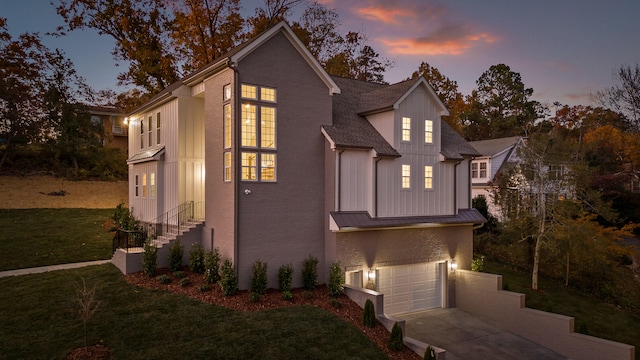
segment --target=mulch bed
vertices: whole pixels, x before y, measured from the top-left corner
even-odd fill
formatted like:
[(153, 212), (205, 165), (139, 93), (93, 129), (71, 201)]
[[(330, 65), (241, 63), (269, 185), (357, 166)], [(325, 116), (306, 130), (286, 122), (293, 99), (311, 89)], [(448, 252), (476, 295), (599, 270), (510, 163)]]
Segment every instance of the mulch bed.
[[(392, 359), (420, 359), (422, 358), (405, 346), (403, 350), (398, 352), (393, 352), (388, 349), (388, 343), (390, 334), (382, 324), (378, 323), (372, 328), (367, 327), (362, 323), (363, 309), (343, 294), (337, 298), (342, 306), (336, 307), (331, 304), (331, 298), (325, 285), (321, 285), (312, 291), (312, 297), (304, 296), (305, 289), (294, 289), (292, 293), (294, 298), (290, 301), (285, 300), (279, 290), (271, 289), (256, 302), (250, 301), (248, 291), (241, 291), (235, 296), (224, 296), (219, 286), (211, 283), (209, 290), (200, 291), (200, 286), (207, 284), (202, 274), (191, 273), (185, 269), (184, 273), (191, 283), (187, 286), (182, 286), (179, 280), (172, 277), (171, 284), (162, 284), (155, 278), (150, 278), (141, 272), (124, 276), (127, 282), (134, 285), (146, 288), (165, 291), (185, 295), (196, 300), (240, 311), (259, 311), (291, 306), (309, 305), (326, 310), (353, 324), (358, 328), (375, 343)], [(171, 276), (168, 269), (159, 269), (156, 276), (166, 274)]]

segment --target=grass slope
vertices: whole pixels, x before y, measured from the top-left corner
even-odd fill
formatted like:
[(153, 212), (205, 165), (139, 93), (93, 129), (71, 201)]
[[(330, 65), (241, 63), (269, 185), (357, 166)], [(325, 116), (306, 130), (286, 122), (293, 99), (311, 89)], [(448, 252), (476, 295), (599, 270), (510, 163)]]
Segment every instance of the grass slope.
[(183, 296), (138, 288), (126, 283), (116, 268), (110, 264), (79, 269), (0, 279), (0, 341), (0, 359), (35, 358), (63, 358), (72, 349), (83, 345), (82, 323), (77, 315), (75, 300), (75, 288), (85, 279), (89, 287), (96, 285), (97, 298), (101, 301), (97, 312), (88, 322), (89, 344), (102, 342), (112, 350), (113, 359), (161, 358), (166, 359), (206, 358), (223, 359), (342, 359), (376, 359), (387, 358), (384, 353), (354, 326), (325, 311), (309, 306), (292, 307), (253, 313), (243, 313), (191, 300)]
[(103, 222), (113, 215), (114, 209), (0, 209), (0, 252), (2, 256), (0, 260), (0, 271), (23, 268), (43, 266), (76, 262), (110, 259), (112, 255), (112, 237), (102, 227)]
[(526, 294), (526, 307), (574, 317), (575, 321), (575, 331), (598, 337), (632, 345), (636, 347), (636, 359), (640, 360), (640, 317), (603, 302), (596, 298), (565, 287), (550, 279), (544, 278), (540, 279), (539, 291), (531, 290), (531, 273), (514, 270), (509, 266), (485, 260), (485, 272), (503, 275), (503, 286), (511, 291)]

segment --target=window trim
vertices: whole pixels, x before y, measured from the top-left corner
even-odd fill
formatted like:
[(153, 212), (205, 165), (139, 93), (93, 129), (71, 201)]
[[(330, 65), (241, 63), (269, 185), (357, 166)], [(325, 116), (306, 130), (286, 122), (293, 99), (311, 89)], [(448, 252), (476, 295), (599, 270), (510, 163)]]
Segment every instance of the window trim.
[(411, 123), (412, 121), (410, 117), (404, 117), (403, 115), (401, 122), (401, 141), (406, 143), (410, 143), (411, 141)]
[(410, 190), (411, 188), (411, 165), (409, 164), (402, 164), (401, 167), (401, 181), (400, 185), (402, 190)]
[[(425, 144), (433, 144), (433, 121), (431, 120), (425, 119), (425, 124), (424, 122), (425, 128)], [(429, 131), (426, 130), (429, 128)]]
[(139, 175), (137, 174), (135, 175), (134, 176), (134, 196), (135, 198), (139, 198)]
[(230, 151), (225, 151), (223, 154), (223, 181), (226, 182), (231, 182), (232, 180), (232, 169), (233, 163), (231, 153)]
[[(425, 165), (424, 168), (424, 189), (427, 190), (434, 190), (434, 170), (432, 165)], [(429, 175), (431, 176), (426, 176)], [(429, 182), (429, 187), (428, 185)]]
[(159, 145), (161, 142), (161, 113), (159, 112), (157, 112), (156, 117), (156, 145)]
[(152, 127), (153, 121), (153, 117), (151, 114), (148, 118), (149, 122), (148, 127), (148, 146), (151, 147), (153, 143), (153, 125)]
[(150, 186), (149, 184), (150, 190), (149, 197), (151, 198), (155, 198), (156, 196), (156, 183), (155, 173), (151, 172), (153, 173), (150, 173)]
[(143, 173), (142, 176), (142, 198), (147, 198), (147, 186), (146, 182), (147, 178), (147, 174), (145, 173)]

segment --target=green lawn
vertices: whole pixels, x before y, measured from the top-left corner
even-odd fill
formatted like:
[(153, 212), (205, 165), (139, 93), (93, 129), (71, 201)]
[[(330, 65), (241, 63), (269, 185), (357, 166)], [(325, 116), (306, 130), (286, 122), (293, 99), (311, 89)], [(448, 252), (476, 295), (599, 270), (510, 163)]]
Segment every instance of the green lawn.
[(110, 259), (112, 255), (112, 236), (102, 228), (102, 223), (113, 215), (114, 209), (0, 209), (0, 271), (23, 268), (106, 259)]
[(134, 287), (126, 283), (117, 269), (110, 264), (79, 269), (0, 279), (0, 359), (36, 359), (41, 358), (62, 359), (72, 349), (83, 345), (82, 323), (75, 313), (75, 288), (84, 278), (89, 286), (97, 285), (97, 296), (101, 303), (96, 314), (88, 322), (89, 344), (95, 344), (101, 341), (112, 350), (113, 359), (138, 359), (142, 358), (183, 359), (201, 358), (222, 359), (377, 359), (386, 358), (385, 354), (353, 325), (323, 310), (308, 306), (300, 306), (253, 313), (243, 313), (195, 301), (180, 295)]
[(640, 359), (640, 316), (621, 310), (612, 305), (607, 304), (598, 299), (567, 288), (550, 279), (541, 278), (539, 282), (539, 291), (531, 290), (531, 273), (515, 271), (508, 266), (493, 262), (485, 261), (485, 272), (503, 275), (503, 287), (507, 287), (511, 291), (525, 294), (527, 307), (574, 317), (575, 321), (575, 331), (636, 346), (636, 359)]

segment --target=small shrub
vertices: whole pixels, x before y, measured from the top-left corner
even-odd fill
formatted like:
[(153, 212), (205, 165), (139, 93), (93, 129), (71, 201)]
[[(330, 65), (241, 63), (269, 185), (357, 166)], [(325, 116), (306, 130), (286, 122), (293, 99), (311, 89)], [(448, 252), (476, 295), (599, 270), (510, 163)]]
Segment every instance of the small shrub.
[(303, 297), (303, 298), (308, 300), (313, 298), (313, 294), (312, 292), (307, 290), (302, 293)]
[(179, 237), (178, 239), (169, 246), (169, 268), (171, 272), (179, 271), (182, 267), (182, 259), (184, 252), (184, 248), (180, 241)]
[(252, 272), (251, 292), (261, 295), (266, 293), (268, 280), (267, 277), (267, 263), (263, 263), (259, 260), (256, 260), (253, 265)]
[(479, 255), (481, 256), (476, 256), (472, 261), (471, 269), (472, 271), (481, 272), (484, 270), (484, 264), (485, 256), (483, 255)]
[(200, 274), (204, 273), (205, 269), (204, 260), (205, 255), (203, 246), (199, 243), (195, 243), (189, 253), (189, 268), (192, 272)]
[(179, 271), (175, 271), (172, 273), (175, 278), (180, 279), (185, 278), (186, 275), (184, 271), (178, 270)]
[(432, 345), (428, 345), (425, 351), (423, 359), (426, 360), (436, 360), (435, 350), (430, 346)]
[(261, 297), (261, 294), (254, 292), (250, 292), (249, 294), (249, 298), (251, 302), (259, 302)]
[(191, 283), (189, 279), (189, 278), (184, 277), (186, 278), (181, 278), (180, 280), (180, 284), (182, 287), (186, 287), (190, 285)]
[(217, 283), (220, 279), (220, 257), (219, 250), (216, 248), (213, 250), (205, 253), (204, 262), (205, 269), (204, 276), (205, 280), (209, 283)]
[(143, 261), (143, 273), (149, 277), (154, 277), (156, 273), (157, 265), (157, 255), (158, 249), (154, 246), (148, 241), (144, 244)]
[(169, 284), (171, 282), (171, 278), (168, 275), (164, 274), (157, 277), (158, 281), (162, 284)]
[(199, 288), (198, 288), (200, 292), (205, 292), (210, 290), (211, 289), (210, 285), (206, 284), (202, 284), (204, 285), (200, 285)]
[(291, 292), (292, 288), (293, 274), (293, 265), (291, 264), (281, 265), (278, 271), (278, 281), (279, 289), (283, 292)]
[(375, 311), (373, 303), (370, 299), (367, 299), (364, 306), (363, 315), (363, 324), (368, 327), (374, 327), (376, 323), (376, 318)]
[(329, 275), (328, 292), (331, 297), (338, 297), (343, 292), (344, 286), (344, 274), (342, 270), (339, 262), (336, 262), (331, 265)]
[(233, 263), (231, 259), (225, 259), (222, 265), (221, 272), (220, 284), (222, 291), (225, 296), (229, 296), (237, 294), (238, 288), (238, 280), (235, 271)]
[(390, 350), (396, 352), (402, 350), (404, 345), (403, 342), (403, 336), (402, 331), (400, 327), (397, 322), (395, 322), (390, 335), (389, 343), (388, 345)]
[(292, 301), (293, 299), (293, 295), (291, 291), (283, 291), (283, 299), (287, 301)]
[(330, 304), (335, 308), (340, 308), (342, 307), (342, 303), (336, 298), (331, 298), (330, 300)]
[(304, 288), (308, 290), (312, 290), (316, 287), (317, 283), (317, 271), (318, 259), (310, 255), (302, 261), (302, 270), (303, 284)]

